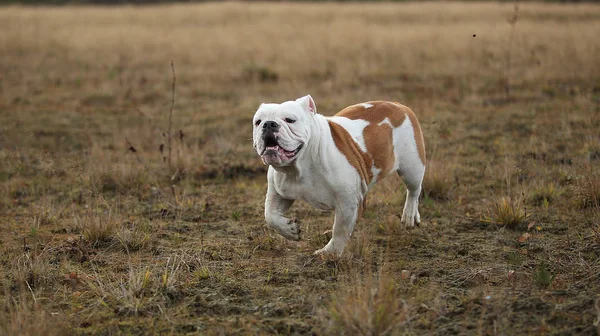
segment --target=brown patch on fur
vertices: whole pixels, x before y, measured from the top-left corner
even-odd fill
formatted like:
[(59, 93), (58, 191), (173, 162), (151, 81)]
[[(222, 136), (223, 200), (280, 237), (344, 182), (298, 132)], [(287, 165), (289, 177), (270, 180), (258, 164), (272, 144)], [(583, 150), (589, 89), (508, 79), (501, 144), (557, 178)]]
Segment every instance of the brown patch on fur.
[(333, 122), (328, 120), (328, 122), (335, 145), (344, 155), (352, 166), (357, 170), (362, 180), (369, 184), (372, 178), (372, 173), (369, 167), (372, 165), (372, 160), (370, 156), (359, 148), (357, 143), (352, 138), (350, 134), (341, 126)]
[(393, 165), (394, 161), (393, 145), (391, 140), (392, 132), (391, 128), (386, 124), (379, 126), (377, 125), (387, 118), (394, 128), (400, 126), (408, 116), (413, 128), (415, 140), (420, 159), (424, 165), (426, 160), (424, 141), (420, 125), (413, 111), (406, 106), (396, 102), (396, 103), (384, 101), (369, 101), (372, 107), (366, 108), (362, 104), (352, 105), (338, 112), (335, 116), (340, 116), (355, 120), (360, 119), (368, 121), (371, 124), (364, 128), (363, 134), (368, 152), (377, 154), (373, 157), (375, 163), (375, 167), (382, 170), (381, 174), (387, 174)]
[[(348, 132), (344, 128), (332, 121), (328, 121), (334, 141), (337, 147), (347, 158), (352, 165), (359, 172), (360, 178), (368, 184), (373, 178), (371, 167), (373, 166), (380, 170), (379, 176), (383, 177), (389, 174), (395, 163), (395, 156), (393, 144), (393, 128), (399, 127), (408, 118), (412, 125), (419, 157), (425, 165), (425, 152), (423, 136), (417, 118), (411, 109), (401, 104), (384, 101), (367, 102), (373, 106), (366, 108), (361, 104), (349, 106), (334, 115), (354, 120), (361, 119), (370, 123), (362, 130), (367, 152), (363, 152)], [(387, 118), (391, 124), (386, 123), (379, 125)]]
[(400, 126), (406, 118), (406, 113), (398, 109), (398, 105), (389, 102), (377, 101), (378, 102), (368, 102), (374, 106), (367, 108), (360, 104), (351, 106), (344, 109), (335, 115), (355, 120), (360, 119), (368, 121), (369, 125), (364, 128), (363, 135), (368, 154), (370, 154), (376, 168), (381, 170), (380, 175), (384, 176), (388, 174), (394, 165), (395, 157), (392, 138), (392, 127), (388, 124), (378, 125), (387, 118), (394, 128)]
[[(384, 101), (371, 101), (366, 103), (373, 105), (372, 107), (366, 108), (360, 104), (350, 106), (345, 108), (336, 114), (335, 115), (355, 120), (356, 119), (360, 119), (368, 121), (372, 124), (377, 124), (388, 118), (393, 126), (394, 127), (400, 126), (404, 121), (406, 117), (406, 110), (410, 110), (408, 107), (395, 103)], [(398, 107), (402, 108), (399, 111)]]

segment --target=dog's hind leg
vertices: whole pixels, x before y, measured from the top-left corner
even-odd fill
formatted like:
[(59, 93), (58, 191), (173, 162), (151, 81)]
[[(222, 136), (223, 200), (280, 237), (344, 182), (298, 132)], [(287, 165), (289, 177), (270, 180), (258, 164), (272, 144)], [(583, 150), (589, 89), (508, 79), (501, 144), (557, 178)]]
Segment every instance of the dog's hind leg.
[(407, 188), (407, 194), (402, 216), (401, 221), (404, 225), (412, 227), (420, 223), (420, 215), (418, 209), (419, 197), (422, 187), (422, 182), (425, 170), (425, 166), (421, 164), (417, 164), (410, 167), (410, 169), (406, 169), (402, 171), (400, 169), (397, 171)]

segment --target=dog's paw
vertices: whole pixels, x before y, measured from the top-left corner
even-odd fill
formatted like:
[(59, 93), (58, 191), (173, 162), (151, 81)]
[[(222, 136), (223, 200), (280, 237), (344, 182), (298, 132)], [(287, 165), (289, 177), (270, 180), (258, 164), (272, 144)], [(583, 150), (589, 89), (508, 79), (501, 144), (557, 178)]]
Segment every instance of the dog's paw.
[(418, 226), (421, 222), (421, 215), (419, 215), (419, 211), (416, 204), (408, 204), (404, 207), (404, 211), (402, 213), (402, 217), (400, 221), (404, 227), (411, 227)]
[(288, 219), (287, 226), (288, 224), (286, 238), (291, 239), (289, 240), (299, 241), (300, 237), (301, 229), (299, 225), (300, 221), (295, 218), (293, 218), (289, 220)]
[(324, 256), (328, 255), (341, 256), (343, 251), (346, 244), (338, 241), (337, 245), (332, 238), (326, 246), (314, 252), (314, 255)]
[(314, 254), (315, 255), (328, 255), (333, 254), (333, 252), (325, 246), (325, 247), (315, 251)]
[(410, 209), (407, 210), (409, 211), (405, 210), (402, 215), (401, 220), (402, 225), (406, 227), (410, 227), (419, 226), (420, 222), (420, 214), (416, 211), (410, 211)]

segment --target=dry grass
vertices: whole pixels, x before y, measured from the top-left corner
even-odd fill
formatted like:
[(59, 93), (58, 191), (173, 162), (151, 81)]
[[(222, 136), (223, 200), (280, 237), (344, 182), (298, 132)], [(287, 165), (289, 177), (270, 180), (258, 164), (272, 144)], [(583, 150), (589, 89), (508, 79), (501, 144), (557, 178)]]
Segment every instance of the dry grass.
[(119, 231), (116, 232), (116, 238), (118, 241), (126, 251), (134, 252), (144, 248), (148, 246), (152, 240), (151, 234), (142, 228), (134, 227), (130, 228), (126, 227), (122, 227)]
[(25, 252), (14, 260), (13, 272), (8, 276), (12, 275), (12, 280), (15, 286), (30, 289), (48, 286), (52, 286), (57, 277), (57, 267), (50, 262), (47, 251), (38, 251), (37, 250)]
[(427, 167), (423, 182), (423, 190), (425, 197), (437, 200), (446, 200), (450, 198), (452, 189), (455, 187), (454, 173), (452, 170), (452, 165), (442, 163), (430, 160), (427, 163)]
[(530, 198), (532, 204), (536, 206), (542, 206), (546, 208), (551, 204), (556, 203), (563, 194), (564, 190), (554, 181), (549, 182), (541, 185), (533, 189)]
[(180, 297), (183, 284), (183, 277), (189, 273), (189, 268), (181, 256), (174, 255), (153, 266), (136, 266), (131, 263), (123, 277), (115, 278), (97, 273), (87, 279), (85, 283), (96, 299), (99, 307), (107, 308), (119, 315), (129, 315), (133, 316), (144, 315), (154, 315), (164, 313), (163, 307), (168, 305), (174, 300)]
[[(124, 237), (123, 219), (118, 215), (113, 213), (112, 209), (107, 209), (103, 207), (100, 207), (95, 209), (90, 209), (84, 212), (83, 216), (78, 216), (74, 217), (74, 224), (77, 229), (81, 231), (85, 239), (93, 246), (105, 246), (115, 241), (118, 235), (120, 240), (126, 239), (131, 241), (130, 237)], [(123, 242), (127, 244), (129, 242), (125, 241)]]
[(328, 322), (327, 333), (343, 335), (390, 335), (401, 325), (409, 320), (407, 304), (402, 298), (394, 279), (385, 274), (374, 275), (368, 274), (363, 277), (357, 275), (351, 281), (332, 293), (331, 298), (325, 318)]
[(68, 327), (64, 322), (64, 317), (59, 314), (50, 314), (44, 307), (34, 300), (28, 297), (29, 293), (23, 293), (18, 301), (8, 303), (2, 310), (2, 314), (0, 314), (0, 334), (7, 335), (40, 336), (67, 335), (71, 333)]
[(525, 210), (523, 201), (518, 199), (514, 199), (510, 197), (501, 197), (492, 202), (491, 208), (489, 211), (489, 217), (492, 222), (497, 225), (504, 226), (510, 229), (516, 229), (520, 224), (524, 223), (528, 216)]
[(354, 232), (352, 238), (347, 247), (346, 256), (352, 259), (356, 259), (362, 261), (370, 261), (373, 257), (372, 255), (375, 249), (372, 243), (369, 238), (370, 233), (366, 231), (360, 232)]
[[(471, 334), (594, 333), (598, 313), (591, 298), (599, 292), (598, 164), (600, 81), (600, 6), (520, 3), (518, 24), (509, 25), (513, 3), (241, 3), (230, 2), (126, 7), (0, 7), (0, 294), (5, 314), (0, 314), (0, 334), (57, 333), (48, 322), (58, 317), (73, 334), (309, 334), (330, 332), (372, 334)], [(405, 191), (398, 176), (389, 177), (369, 193), (367, 208), (342, 258), (316, 258), (311, 252), (326, 245), (334, 216), (297, 201), (289, 214), (301, 220), (302, 241), (288, 242), (266, 227), (263, 216), (266, 169), (251, 148), (252, 115), (259, 103), (291, 99), (309, 93), (315, 98), (319, 112), (329, 116), (349, 104), (376, 99), (399, 101), (411, 107), (420, 119), (430, 160), (425, 178), (420, 227), (405, 229), (399, 222)], [(528, 233), (494, 229), (485, 221), (520, 228), (535, 221)], [(167, 160), (170, 131), (171, 163)], [(175, 91), (171, 61), (176, 71)]]
[(581, 208), (596, 208), (600, 206), (600, 170), (596, 169), (590, 169), (585, 173), (577, 178), (574, 185), (574, 195), (576, 204)]
[(130, 266), (129, 271), (125, 277), (114, 280), (98, 274), (88, 281), (87, 285), (92, 293), (98, 298), (98, 303), (102, 306), (106, 307), (114, 311), (119, 315), (136, 315), (149, 312), (152, 308), (156, 308), (158, 303), (155, 302), (156, 296), (152, 293), (151, 286), (153, 285), (152, 272), (148, 267), (138, 267)]

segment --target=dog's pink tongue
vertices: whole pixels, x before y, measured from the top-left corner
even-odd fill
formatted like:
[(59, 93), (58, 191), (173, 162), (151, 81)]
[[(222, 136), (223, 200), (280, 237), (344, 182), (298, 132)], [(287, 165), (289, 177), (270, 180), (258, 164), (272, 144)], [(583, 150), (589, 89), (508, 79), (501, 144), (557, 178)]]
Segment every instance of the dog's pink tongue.
[(294, 152), (292, 151), (287, 151), (283, 149), (282, 148), (279, 152), (280, 155), (286, 157), (288, 159), (289, 159), (294, 156)]

